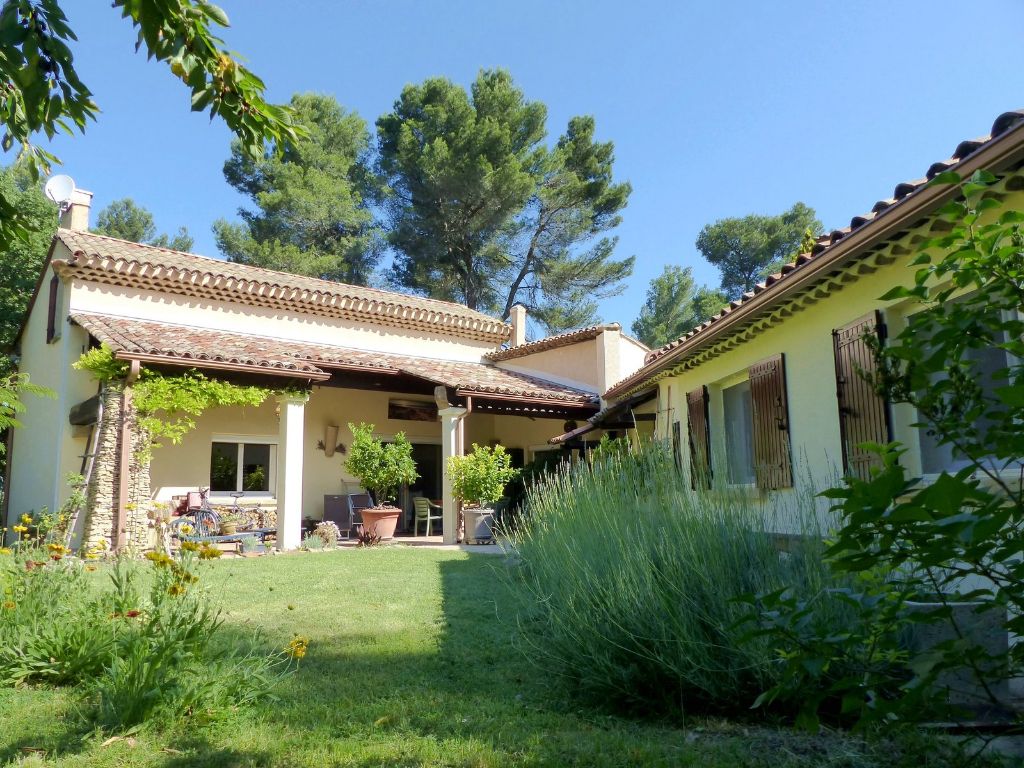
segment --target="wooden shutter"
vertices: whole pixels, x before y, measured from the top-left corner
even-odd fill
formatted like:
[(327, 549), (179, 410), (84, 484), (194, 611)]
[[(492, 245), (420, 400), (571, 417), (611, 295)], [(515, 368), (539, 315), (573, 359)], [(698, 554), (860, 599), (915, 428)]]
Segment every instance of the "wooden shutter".
[(844, 472), (862, 479), (868, 479), (872, 466), (877, 466), (878, 456), (859, 447), (866, 442), (885, 443), (891, 441), (891, 427), (889, 409), (885, 400), (865, 378), (876, 371), (875, 359), (868, 342), (868, 337), (884, 340), (885, 328), (879, 312), (873, 312), (840, 329), (833, 331), (837, 397)]
[(793, 486), (792, 475), (787, 397), (783, 354), (756, 363), (748, 370), (751, 390), (755, 473), (757, 486), (764, 489), (775, 489)]
[(711, 487), (710, 441), (709, 420), (709, 400), (707, 388), (703, 387), (687, 393), (688, 431), (690, 458), (691, 485), (695, 490), (698, 486), (707, 488)]
[(59, 289), (59, 278), (55, 276), (50, 280), (48, 302), (48, 315), (46, 337), (46, 343), (51, 343), (54, 339), (56, 335), (57, 311), (57, 305)]

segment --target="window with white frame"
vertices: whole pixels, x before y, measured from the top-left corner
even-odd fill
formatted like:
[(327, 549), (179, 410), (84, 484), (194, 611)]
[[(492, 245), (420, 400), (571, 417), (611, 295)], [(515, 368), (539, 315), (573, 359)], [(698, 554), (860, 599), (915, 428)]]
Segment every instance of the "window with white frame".
[(728, 463), (728, 483), (736, 485), (755, 484), (754, 443), (751, 386), (749, 379), (722, 389), (725, 435), (726, 459)]
[(276, 463), (276, 445), (268, 440), (252, 439), (247, 438), (238, 440), (215, 439), (211, 445), (210, 486), (212, 492), (240, 492), (256, 494), (273, 492)]

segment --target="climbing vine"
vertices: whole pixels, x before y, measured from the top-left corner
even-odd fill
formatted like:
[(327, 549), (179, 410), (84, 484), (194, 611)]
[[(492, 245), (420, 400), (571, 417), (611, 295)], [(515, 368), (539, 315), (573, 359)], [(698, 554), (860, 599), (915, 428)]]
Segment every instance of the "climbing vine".
[[(156, 441), (163, 438), (177, 445), (188, 432), (196, 427), (195, 419), (209, 408), (224, 406), (260, 406), (270, 395), (281, 394), (276, 390), (255, 386), (245, 386), (209, 378), (194, 369), (178, 374), (167, 374), (143, 368), (137, 381), (132, 385), (133, 403), (138, 419), (138, 427), (147, 437), (140, 450), (147, 459), (151, 449), (159, 445)], [(85, 352), (74, 365), (75, 369), (90, 372), (98, 381), (105, 382), (127, 378), (130, 364), (115, 358), (113, 350), (105, 345)]]

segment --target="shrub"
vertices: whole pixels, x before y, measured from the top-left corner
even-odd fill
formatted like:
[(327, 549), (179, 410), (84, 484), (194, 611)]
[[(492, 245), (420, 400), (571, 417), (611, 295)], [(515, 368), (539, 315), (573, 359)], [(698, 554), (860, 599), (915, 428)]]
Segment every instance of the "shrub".
[(314, 532), (323, 542), (324, 546), (329, 549), (337, 547), (341, 536), (341, 534), (337, 524), (331, 521), (321, 521), (316, 526)]
[(528, 493), (529, 523), (513, 534), (512, 543), (521, 560), (521, 578), (529, 597), (529, 656), (566, 680), (574, 690), (594, 701), (644, 713), (745, 713), (758, 695), (777, 679), (778, 668), (771, 644), (762, 639), (745, 640), (737, 625), (747, 613), (737, 597), (792, 585), (808, 594), (820, 588), (824, 573), (816, 537), (792, 554), (781, 554), (768, 534), (772, 521), (748, 501), (725, 493), (694, 493), (664, 445), (651, 444), (634, 452), (607, 451), (600, 461), (561, 467)]
[(354, 438), (345, 463), (346, 469), (369, 491), (378, 505), (382, 505), (394, 499), (400, 485), (414, 482), (419, 476), (412, 455), (412, 446), (403, 432), (397, 433), (392, 441), (387, 444), (372, 435), (376, 425), (361, 423), (357, 426), (350, 422), (349, 426)]
[[(834, 627), (807, 620), (803, 606), (790, 595), (764, 595), (763, 627), (787, 667), (782, 683), (767, 694), (800, 703), (803, 719), (812, 726), (832, 698), (841, 698), (844, 712), (866, 725), (958, 717), (956, 698), (998, 711), (1006, 704), (997, 682), (1020, 675), (1024, 667), (1024, 643), (1012, 642), (1006, 651), (990, 652), (971, 640), (970, 622), (952, 609), (956, 601), (980, 602), (976, 614), (999, 615), (1000, 628), (1019, 637), (1024, 631), (1024, 564), (1020, 532), (1024, 524), (1024, 494), (1020, 461), (1024, 451), (1024, 389), (1020, 384), (1024, 369), (1024, 323), (1018, 311), (1024, 303), (1024, 212), (1002, 210), (994, 175), (979, 170), (967, 181), (950, 172), (937, 175), (932, 184), (958, 184), (960, 196), (938, 211), (947, 226), (920, 246), (913, 286), (894, 288), (881, 299), (910, 301), (907, 325), (884, 345), (872, 340), (878, 372), (870, 381), (891, 403), (914, 407), (920, 428), (959, 461), (960, 469), (926, 482), (909, 474), (899, 444), (867, 446), (879, 457), (869, 478), (846, 477), (844, 485), (827, 492), (842, 523), (826, 555), (838, 579), (874, 572), (895, 575), (864, 586), (857, 583), (844, 597), (861, 619), (838, 639)], [(916, 624), (937, 624), (927, 634), (949, 638), (909, 653), (899, 641)], [(871, 649), (872, 656), (861, 655), (849, 674), (849, 658), (858, 647)], [(934, 603), (934, 610), (910, 611), (908, 600)]]
[(300, 546), (303, 550), (314, 551), (324, 549), (325, 545), (324, 539), (315, 533), (310, 533), (305, 535)]
[(473, 506), (482, 506), (493, 503), (503, 495), (506, 484), (520, 473), (511, 467), (511, 458), (501, 445), (491, 448), (473, 443), (472, 452), (463, 456), (453, 456), (449, 458), (448, 473), (452, 480), (454, 496)]
[(85, 574), (96, 567), (65, 556), (57, 544), (24, 546), (0, 555), (0, 685), (35, 683), (76, 686), (89, 705), (86, 711), (102, 726), (122, 730), (148, 723), (183, 717), (209, 718), (266, 694), (288, 669), (290, 653), (260, 654), (253, 650), (256, 643), (225, 642), (220, 638), (221, 618), (199, 586), (201, 562), (220, 555), (214, 548), (185, 541), (179, 558), (156, 552), (146, 554), (152, 566), (147, 595), (143, 587), (139, 564), (121, 557), (111, 567), (109, 588), (97, 590)]

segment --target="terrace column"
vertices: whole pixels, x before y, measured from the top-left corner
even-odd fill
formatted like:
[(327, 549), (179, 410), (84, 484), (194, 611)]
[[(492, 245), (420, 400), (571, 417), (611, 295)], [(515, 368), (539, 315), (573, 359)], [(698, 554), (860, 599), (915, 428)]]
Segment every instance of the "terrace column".
[(467, 413), (467, 409), (462, 407), (449, 407), (440, 409), (438, 413), (442, 423), (442, 457), (443, 543), (448, 544), (456, 543), (458, 519), (456, 504), (453, 496), (452, 483), (447, 470), (449, 458), (462, 454), (461, 433), (462, 420)]
[(277, 508), (277, 548), (281, 550), (296, 549), (301, 543), (302, 527), (303, 442), (305, 402), (309, 399), (307, 395), (287, 395), (278, 398), (280, 414), (279, 421), (279, 435), (277, 455), (277, 481), (276, 486)]

